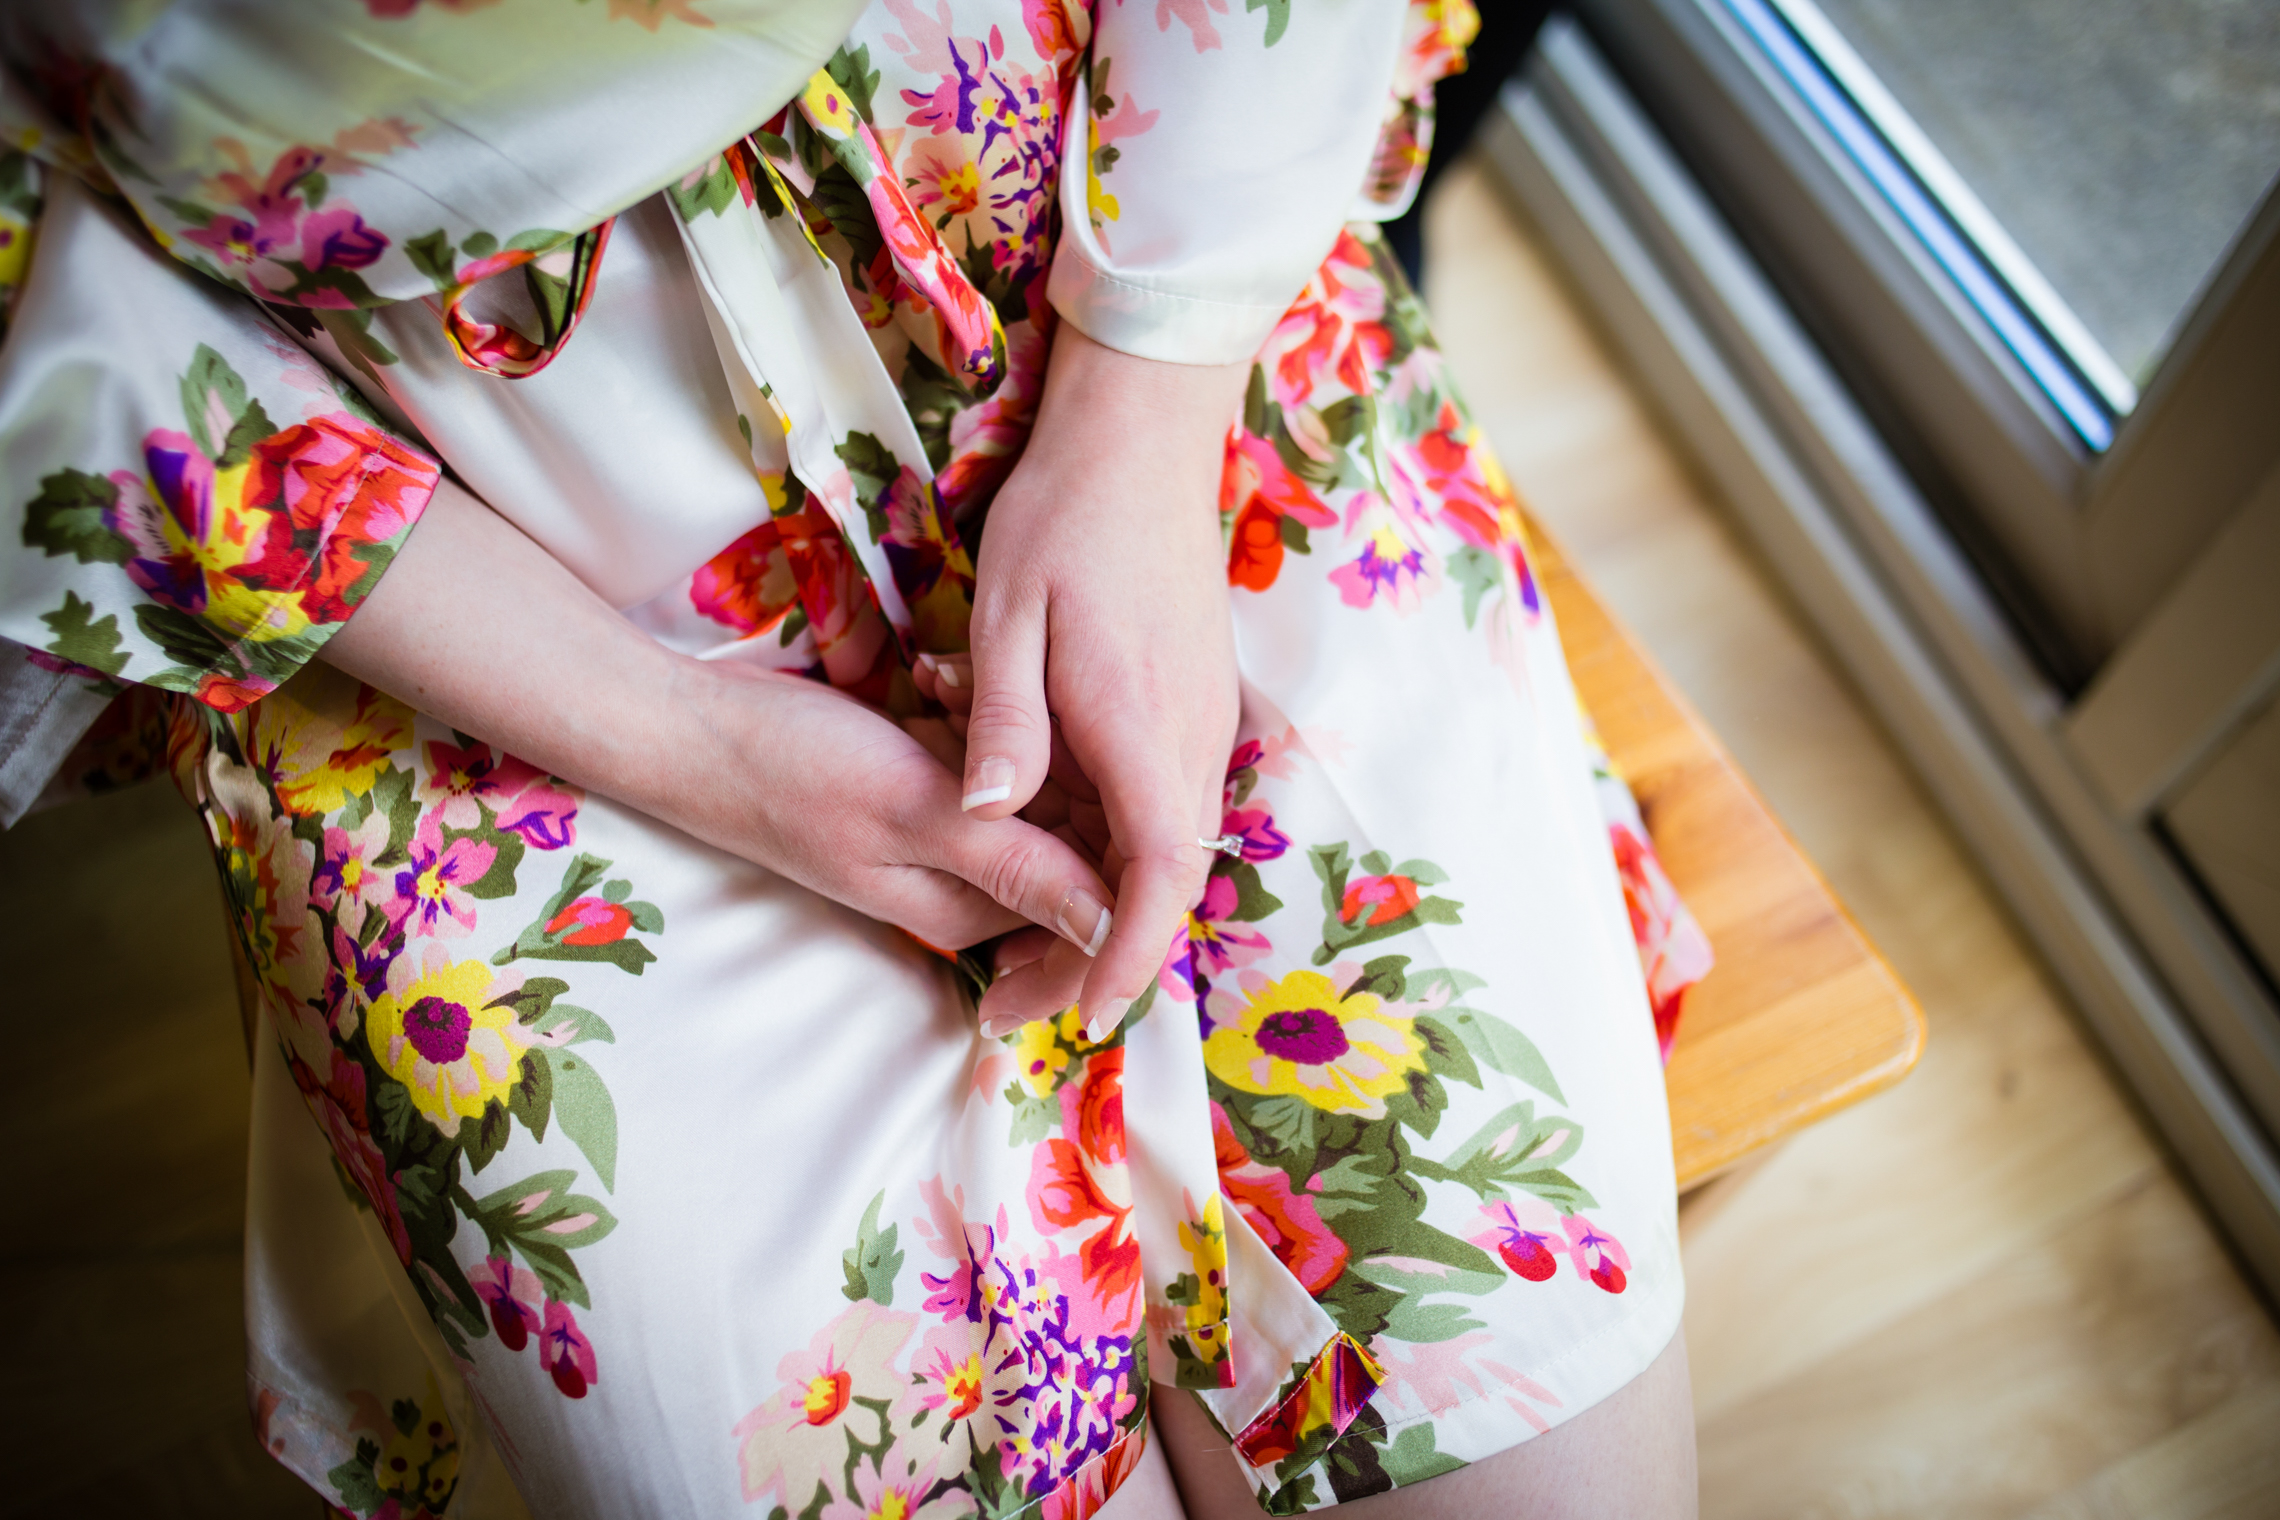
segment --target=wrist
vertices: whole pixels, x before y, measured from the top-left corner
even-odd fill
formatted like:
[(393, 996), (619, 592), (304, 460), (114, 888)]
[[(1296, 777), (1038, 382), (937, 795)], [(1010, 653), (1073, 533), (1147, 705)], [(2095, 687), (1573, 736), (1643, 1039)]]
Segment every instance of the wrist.
[(1139, 357), (1101, 344), (1064, 319), (1056, 328), (1039, 415), (1041, 428), (1050, 416), (1061, 426), (1074, 419), (1103, 423), (1143, 421), (1171, 429), (1176, 438), (1208, 438), (1215, 452), (1225, 431), (1239, 413), (1250, 364), (1188, 365)]

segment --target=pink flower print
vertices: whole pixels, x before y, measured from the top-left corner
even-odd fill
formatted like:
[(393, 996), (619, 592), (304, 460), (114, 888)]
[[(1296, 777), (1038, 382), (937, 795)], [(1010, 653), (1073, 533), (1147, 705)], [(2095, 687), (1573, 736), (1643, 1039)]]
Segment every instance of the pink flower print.
[(1618, 1294), (1625, 1290), (1630, 1263), (1627, 1254), (1618, 1241), (1581, 1216), (1569, 1216), (1560, 1221), (1569, 1242), (1569, 1254), (1577, 1269), (1607, 1293)]
[(473, 929), (476, 919), (476, 905), (468, 890), (488, 873), (498, 853), (494, 845), (466, 836), (444, 841), (438, 813), (429, 813), (414, 832), (406, 867), (395, 875), (394, 899), (387, 910), (408, 935), (448, 938), (462, 937)]
[[(983, 1338), (980, 1327), (962, 1319), (929, 1331), (914, 1362), (914, 1383), (903, 1403), (935, 1412), (945, 1425), (944, 1440), (950, 1430), (982, 1409), (986, 1382), (982, 1352)], [(906, 1427), (911, 1420), (899, 1412), (892, 1423)]]
[(1189, 29), (1197, 54), (1222, 48), (1222, 39), (1211, 23), (1207, 10), (1223, 15), (1228, 13), (1227, 0), (1157, 0), (1155, 19), (1159, 31), (1168, 31), (1174, 18)]
[(533, 1271), (515, 1266), (507, 1256), (490, 1256), (470, 1275), (474, 1288), (488, 1309), (495, 1333), (506, 1350), (519, 1353), (526, 1345), (532, 1332), (541, 1330), (541, 1288)]
[(864, 1463), (856, 1466), (849, 1495), (837, 1496), (821, 1512), (821, 1520), (946, 1520), (949, 1516), (970, 1514), (970, 1500), (954, 1490), (929, 1504), (925, 1497), (935, 1484), (939, 1452), (922, 1461), (900, 1447), (888, 1450), (877, 1470)]
[(1256, 864), (1278, 859), (1290, 846), (1290, 839), (1276, 827), (1269, 812), (1262, 808), (1228, 810), (1223, 816), (1222, 831), (1242, 837), (1242, 860)]
[(364, 219), (344, 205), (305, 218), (301, 224), (301, 262), (312, 269), (362, 269), (377, 263), (388, 247), (388, 238), (366, 225)]
[(1212, 979), (1230, 970), (1253, 963), (1272, 951), (1269, 939), (1257, 929), (1231, 921), (1238, 906), (1238, 893), (1232, 877), (1214, 874), (1208, 881), (1201, 901), (1191, 915), (1187, 933), (1196, 972)]
[(1350, 232), (1341, 232), (1332, 250), (1270, 336), (1261, 356), (1273, 399), (1289, 412), (1314, 403), (1319, 391), (1335, 388), (1353, 396), (1372, 393), (1371, 374), (1384, 366), (1393, 349), (1392, 331), (1383, 320), (1387, 300), (1369, 249)]
[(483, 807), (491, 808), (497, 828), (521, 834), (529, 846), (541, 849), (565, 848), (575, 837), (576, 793), (555, 786), (550, 777), (511, 755), (498, 754), (480, 740), (463, 748), (433, 740), (427, 746), (428, 765), (417, 790), (421, 801), (431, 806), (430, 817), (453, 829), (469, 830), (481, 827)]
[[(948, 0), (937, 0), (935, 17), (927, 17), (911, 0), (885, 0), (885, 9), (903, 28), (902, 34), (887, 34), (883, 39), (915, 71), (939, 76), (932, 92), (904, 89), (900, 95), (910, 110), (909, 125), (929, 128), (933, 134), (974, 134), (977, 124), (977, 102), (993, 51), (984, 39), (952, 35), (952, 10)], [(995, 53), (1003, 55), (1002, 39)]]
[(1196, 996), (1195, 985), (1196, 966), (1191, 934), (1195, 921), (1191, 913), (1188, 924), (1176, 931), (1158, 973), (1157, 984), (1162, 992), (1179, 1002), (1193, 1002)]
[(388, 848), (391, 827), (387, 814), (375, 808), (354, 828), (326, 827), (311, 881), (312, 905), (332, 907), (351, 930), (361, 925), (364, 910), (390, 899), (392, 875), (374, 864)]
[(1071, 58), (1082, 50), (1085, 44), (1063, 0), (1022, 0), (1023, 21), (1032, 45), (1040, 58), (1057, 67), (1066, 58)]
[(816, 1332), (807, 1346), (784, 1355), (778, 1366), (778, 1390), (737, 1422), (731, 1433), (737, 1441), (743, 1496), (748, 1503), (772, 1494), (780, 1504), (806, 1503), (821, 1483), (834, 1492), (842, 1486), (850, 1444), (872, 1445), (887, 1433), (878, 1407), (910, 1385), (895, 1367), (919, 1322), (916, 1315), (889, 1311), (866, 1299), (856, 1301)]
[(1557, 1267), (1554, 1249), (1568, 1249), (1558, 1211), (1541, 1199), (1525, 1195), (1515, 1201), (1490, 1203), (1481, 1210), (1479, 1218), (1484, 1228), (1467, 1238), (1475, 1245), (1496, 1251), (1513, 1272), (1528, 1281), (1541, 1282), (1553, 1277)]
[(244, 218), (219, 212), (202, 228), (187, 229), (181, 234), (185, 240), (215, 253), (226, 267), (244, 267), (266, 260), (278, 246), (292, 242), (294, 230), (290, 224), (262, 227)]
[(1403, 875), (1365, 876), (1351, 880), (1341, 902), (1340, 913), (1342, 921), (1349, 925), (1374, 927), (1395, 921), (1415, 909), (1420, 901), (1420, 892), (1414, 879)]
[(503, 830), (520, 834), (530, 847), (545, 850), (564, 848), (575, 839), (575, 817), (579, 806), (577, 794), (541, 778), (525, 788), (497, 812), (497, 826)]
[(589, 896), (575, 899), (546, 924), (546, 933), (559, 936), (564, 944), (584, 946), (612, 944), (622, 940), (632, 924), (633, 914), (624, 905)]
[(545, 1306), (541, 1342), (541, 1360), (560, 1391), (568, 1398), (583, 1398), (591, 1386), (598, 1381), (597, 1361), (592, 1343), (580, 1329), (570, 1308), (561, 1302), (549, 1300)]
[(1411, 546), (1402, 539), (1389, 518), (1381, 518), (1364, 539), (1362, 554), (1357, 559), (1332, 571), (1328, 579), (1341, 590), (1341, 599), (1349, 606), (1366, 609), (1383, 597), (1397, 612), (1404, 615), (1415, 611), (1438, 578), (1438, 567), (1423, 548)]

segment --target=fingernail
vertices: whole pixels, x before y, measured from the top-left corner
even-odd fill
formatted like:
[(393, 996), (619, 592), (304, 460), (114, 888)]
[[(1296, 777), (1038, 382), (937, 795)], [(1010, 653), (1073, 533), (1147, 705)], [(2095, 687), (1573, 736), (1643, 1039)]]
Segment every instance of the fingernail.
[(950, 662), (944, 661), (938, 663), (936, 674), (943, 685), (953, 688), (961, 688), (963, 683), (958, 667)]
[(939, 663), (934, 655), (922, 652), (916, 656), (916, 662), (919, 667), (931, 673), (939, 674)]
[(1088, 957), (1095, 957), (1111, 931), (1112, 913), (1088, 892), (1074, 889), (1064, 900), (1058, 914), (1059, 927), (1066, 937), (1085, 952)]
[(1112, 998), (1102, 1002), (1087, 1026), (1087, 1039), (1095, 1044), (1105, 1041), (1120, 1025), (1132, 1002), (1130, 998)]
[(965, 811), (1004, 800), (1011, 795), (1015, 769), (1012, 761), (997, 757), (986, 757), (970, 762), (968, 769), (969, 788), (961, 798), (961, 809)]

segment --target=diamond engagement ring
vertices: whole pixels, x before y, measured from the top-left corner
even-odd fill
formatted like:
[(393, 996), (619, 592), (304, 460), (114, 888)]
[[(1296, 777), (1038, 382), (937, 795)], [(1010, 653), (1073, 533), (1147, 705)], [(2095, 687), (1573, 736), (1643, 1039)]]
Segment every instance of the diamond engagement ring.
[(1224, 834), (1215, 838), (1198, 838), (1198, 844), (1208, 850), (1218, 851), (1232, 858), (1240, 858), (1243, 850), (1243, 836), (1236, 834)]

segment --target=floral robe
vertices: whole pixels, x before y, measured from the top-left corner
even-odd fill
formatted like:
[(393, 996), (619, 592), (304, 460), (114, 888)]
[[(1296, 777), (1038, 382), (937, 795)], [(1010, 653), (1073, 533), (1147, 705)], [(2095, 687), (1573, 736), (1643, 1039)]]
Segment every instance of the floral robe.
[[(1511, 492), (1373, 225), (1403, 209), (1430, 135), (1430, 81), (1461, 61), (1469, 6), (1286, 0), (909, 0), (797, 5), (756, 0), (314, 0), (269, 7), (46, 3), (0, 18), (0, 277), (9, 322), (0, 377), (0, 812), (167, 766), (205, 820), (260, 1006), (248, 1244), (249, 1395), (263, 1444), (346, 1515), (1089, 1515), (1139, 1460), (1152, 1386), (1198, 1399), (1277, 1514), (1427, 1479), (1552, 1428), (1635, 1377), (1674, 1332), (1682, 1298), (1657, 1039), (1708, 958), (1576, 704)], [(1056, 321), (1138, 355), (1254, 367), (1221, 487), (1243, 688), (1224, 827), (1238, 836), (1124, 1027), (1094, 1044), (1068, 1015), (983, 1041), (959, 970), (906, 937), (456, 732), (314, 659), (382, 576), (447, 467), (657, 639), (688, 654), (799, 671), (908, 714), (912, 656), (964, 648), (976, 533), (1026, 439)]]

